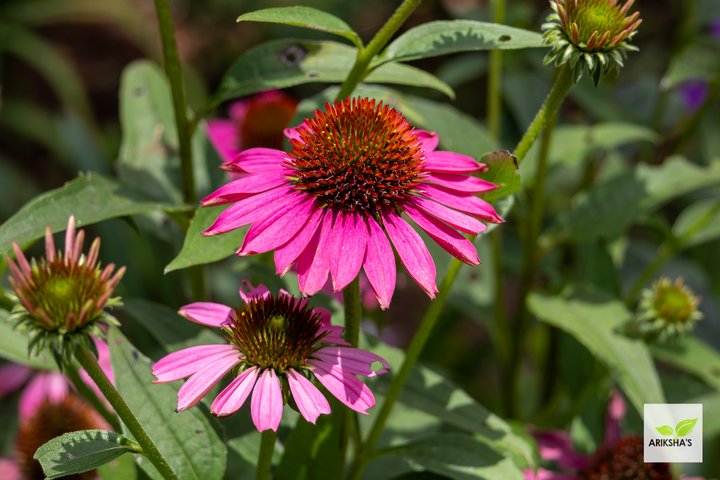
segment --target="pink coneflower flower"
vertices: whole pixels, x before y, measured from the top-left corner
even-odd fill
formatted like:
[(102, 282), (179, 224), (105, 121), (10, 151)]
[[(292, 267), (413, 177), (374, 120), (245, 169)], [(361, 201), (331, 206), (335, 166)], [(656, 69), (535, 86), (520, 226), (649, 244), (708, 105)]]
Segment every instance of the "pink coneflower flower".
[[(239, 291), (245, 304), (236, 309), (220, 304), (203, 302), (190, 304), (180, 309), (179, 314), (194, 322), (221, 329), (228, 343), (224, 344), (195, 346), (172, 353), (155, 363), (153, 371), (158, 383), (170, 382), (189, 377), (178, 393), (178, 412), (194, 406), (229, 372), (236, 371), (236, 376), (211, 404), (211, 412), (217, 416), (225, 416), (237, 412), (252, 392), (250, 409), (253, 422), (259, 431), (278, 428), (282, 414), (284, 398), (291, 397), (303, 417), (313, 424), (319, 415), (330, 413), (330, 406), (325, 396), (311, 380), (315, 379), (344, 404), (355, 411), (365, 414), (376, 403), (372, 392), (355, 375), (373, 376), (387, 372), (388, 365), (382, 358), (372, 353), (351, 347), (341, 336), (343, 328), (331, 325), (329, 311), (308, 307), (307, 300), (295, 298), (283, 291), (274, 297), (263, 284), (254, 289), (248, 282), (246, 291)], [(382, 366), (377, 371), (372, 368), (377, 361)]]
[(237, 101), (231, 104), (228, 109), (229, 119), (219, 118), (207, 120), (207, 133), (212, 144), (218, 152), (223, 161), (227, 162), (231, 161), (244, 149), (259, 147), (274, 148), (282, 148), (283, 130), (290, 122), (295, 114), (297, 107), (297, 100), (277, 90), (260, 93), (249, 98)]
[(541, 458), (546, 461), (554, 462), (560, 471), (555, 471), (541, 468), (536, 471), (528, 470), (524, 472), (525, 480), (640, 480), (672, 480), (673, 476), (669, 465), (665, 463), (643, 463), (643, 445), (642, 436), (634, 435), (622, 435), (620, 423), (625, 414), (626, 405), (621, 395), (617, 392), (613, 392), (608, 405), (605, 417), (605, 431), (603, 443), (597, 451), (591, 455), (578, 452), (573, 448), (572, 440), (566, 432), (558, 431), (538, 432), (534, 434), (538, 443)]
[(335, 291), (343, 290), (363, 269), (382, 308), (388, 308), (395, 287), (396, 271), (392, 245), (411, 276), (431, 298), (436, 292), (436, 269), (429, 251), (404, 214), (448, 252), (470, 265), (479, 264), (476, 248), (457, 230), (474, 235), (487, 229), (479, 219), (489, 222), (502, 222), (492, 206), (474, 195), (495, 189), (496, 185), (471, 175), (487, 168), (469, 156), (437, 150), (438, 138), (436, 134), (414, 129), (397, 110), (370, 99), (348, 99), (326, 106), (326, 112), (318, 111), (300, 126), (286, 131), (292, 147), (291, 153), (271, 149), (257, 148), (245, 150), (223, 167), (241, 176), (203, 199), (203, 206), (233, 203), (203, 235), (218, 235), (251, 223), (238, 255), (248, 255), (274, 250), (277, 273), (284, 275), (295, 264), (302, 294), (313, 295), (322, 288), (330, 274)]
[(125, 272), (125, 266), (114, 273), (115, 265), (110, 263), (102, 270), (98, 261), (100, 238), (95, 238), (87, 255), (83, 254), (84, 230), (75, 231), (75, 217), (70, 215), (66, 232), (64, 253), (56, 249), (51, 229), (47, 226), (45, 238), (46, 257), (37, 261), (33, 259), (29, 262), (18, 245), (13, 243), (17, 263), (8, 257), (6, 259), (12, 274), (9, 281), (19, 301), (12, 313), (11, 319), (15, 319), (21, 327), (32, 331), (31, 348), (38, 351), (48, 347), (56, 354), (68, 353), (68, 343), (74, 334), (92, 334), (102, 337), (101, 323), (116, 324), (115, 319), (103, 310), (107, 307), (119, 304), (119, 299), (110, 297)]

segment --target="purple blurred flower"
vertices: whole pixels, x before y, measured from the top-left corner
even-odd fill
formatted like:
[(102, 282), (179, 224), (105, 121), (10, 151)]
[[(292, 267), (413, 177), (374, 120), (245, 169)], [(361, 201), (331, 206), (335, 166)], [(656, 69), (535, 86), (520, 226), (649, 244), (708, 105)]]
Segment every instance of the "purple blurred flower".
[(685, 108), (691, 113), (697, 111), (704, 103), (707, 97), (709, 88), (707, 82), (702, 79), (692, 79), (683, 83), (680, 90)]

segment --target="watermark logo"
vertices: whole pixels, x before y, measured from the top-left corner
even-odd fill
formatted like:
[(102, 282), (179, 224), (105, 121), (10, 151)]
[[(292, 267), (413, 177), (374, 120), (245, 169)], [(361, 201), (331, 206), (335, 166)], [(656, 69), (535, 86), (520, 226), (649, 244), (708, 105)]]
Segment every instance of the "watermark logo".
[(675, 463), (702, 463), (702, 404), (644, 404), (644, 461), (648, 463), (660, 462)]

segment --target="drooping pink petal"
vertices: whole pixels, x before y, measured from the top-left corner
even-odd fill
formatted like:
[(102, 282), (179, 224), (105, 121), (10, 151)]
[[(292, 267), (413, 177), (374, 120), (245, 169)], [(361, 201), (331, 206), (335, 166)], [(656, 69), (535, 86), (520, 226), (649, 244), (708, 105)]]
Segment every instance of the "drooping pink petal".
[(444, 249), (457, 258), (466, 263), (473, 266), (479, 263), (477, 252), (473, 244), (455, 230), (451, 228), (419, 209), (407, 204), (405, 207), (405, 213), (434, 240)]
[(309, 422), (315, 424), (316, 420), (320, 414), (329, 414), (331, 410), (329, 403), (323, 394), (306, 378), (301, 374), (290, 368), (287, 372), (287, 378), (291, 393), (300, 412), (305, 419)]
[(486, 230), (487, 226), (480, 221), (476, 219), (445, 206), (441, 204), (421, 197), (414, 197), (411, 201), (405, 204), (411, 204), (425, 212), (461, 231), (475, 235)]
[(222, 165), (224, 169), (237, 173), (257, 173), (266, 174), (271, 172), (276, 173), (282, 173), (286, 172), (286, 168), (284, 164), (289, 158), (285, 152), (275, 149), (258, 147), (245, 150), (240, 153), (229, 162)]
[(617, 390), (613, 390), (607, 406), (605, 417), (605, 428), (603, 444), (608, 448), (610, 448), (616, 444), (621, 438), (621, 422), (626, 412), (626, 404), (621, 394)]
[(178, 392), (178, 400), (177, 411), (180, 412), (196, 405), (226, 374), (239, 363), (240, 360), (237, 355), (230, 355), (214, 360), (212, 363), (206, 364), (189, 378), (181, 387)]
[(33, 373), (32, 369), (23, 365), (10, 363), (0, 366), (0, 398), (2, 398), (9, 394), (14, 392), (17, 390), (29, 380)]
[(410, 275), (430, 297), (434, 298), (437, 291), (435, 282), (436, 272), (434, 262), (421, 237), (409, 224), (398, 215), (391, 211), (385, 211), (383, 215), (383, 222), (386, 230), (403, 264)]
[(313, 367), (313, 373), (323, 386), (340, 401), (353, 410), (363, 414), (368, 414), (367, 410), (375, 405), (375, 399), (369, 388), (362, 382), (349, 373), (337, 367), (328, 368), (322, 361), (315, 360), (311, 360), (307, 363)]
[(316, 207), (310, 215), (303, 228), (300, 229), (294, 237), (281, 247), (275, 250), (274, 259), (277, 274), (283, 276), (287, 273), (302, 253), (307, 247), (313, 238), (325, 212), (325, 209)]
[(396, 272), (395, 257), (390, 243), (382, 229), (373, 218), (367, 217), (366, 222), (368, 233), (367, 245), (363, 268), (374, 293), (382, 309), (388, 308), (395, 288), (396, 280)]
[(244, 303), (248, 303), (252, 300), (263, 299), (269, 297), (271, 294), (268, 288), (263, 284), (258, 284), (257, 286), (253, 286), (251, 282), (247, 279), (241, 279), (241, 286), (239, 290), (239, 294), (242, 299)]
[(204, 206), (220, 205), (235, 202), (248, 197), (280, 186), (289, 182), (284, 175), (285, 174), (278, 172), (267, 174), (244, 174), (240, 177), (224, 185), (203, 199), (200, 203)]
[(333, 287), (335, 291), (340, 291), (356, 278), (360, 271), (364, 259), (368, 234), (366, 225), (359, 213), (354, 212), (349, 214), (339, 213), (340, 222), (333, 231), (332, 240), (332, 255), (330, 259), (330, 270), (332, 275)]
[(171, 353), (157, 361), (152, 368), (152, 373), (157, 379), (154, 383), (164, 383), (178, 380), (194, 374), (206, 366), (213, 365), (218, 359), (235, 356), (236, 358), (240, 358), (240, 353), (233, 345), (223, 344), (215, 345), (201, 345), (190, 347)]
[(23, 475), (19, 466), (17, 462), (13, 460), (5, 458), (0, 458), (0, 477), (4, 480), (23, 480)]
[(209, 119), (207, 123), (206, 129), (210, 142), (217, 151), (223, 161), (231, 161), (236, 155), (240, 153), (239, 135), (236, 126), (232, 121), (221, 119)]
[(423, 130), (415, 130), (415, 133), (419, 136), (422, 146), (422, 148), (426, 156), (431, 152), (435, 151), (438, 145), (439, 141), (438, 135), (434, 132), (430, 132)]
[(267, 215), (286, 204), (287, 200), (292, 200), (297, 194), (290, 188), (283, 186), (240, 200), (223, 211), (212, 225), (202, 233), (205, 236), (209, 236), (221, 234), (232, 230), (266, 217)]
[(269, 251), (285, 244), (295, 236), (300, 229), (304, 227), (316, 207), (313, 198), (300, 198), (297, 203), (288, 205), (286, 209), (280, 210), (260, 221), (253, 224), (246, 234), (242, 247), (236, 252), (241, 256)]
[(504, 221), (490, 204), (480, 198), (470, 195), (453, 194), (431, 184), (426, 184), (418, 189), (429, 198), (445, 205), (470, 214), (492, 223), (501, 223)]
[[(324, 346), (312, 355), (324, 363), (329, 368), (336, 365), (351, 374), (372, 377), (386, 373), (390, 370), (390, 366), (385, 359), (369, 351), (354, 348), (331, 346)], [(377, 362), (383, 367), (376, 370), (372, 368)]]
[(195, 302), (181, 307), (178, 314), (192, 322), (211, 327), (220, 327), (228, 322), (230, 313), (233, 310), (228, 306), (222, 304), (210, 302)]
[(465, 175), (454, 175), (450, 174), (434, 173), (427, 176), (427, 181), (452, 191), (464, 193), (474, 194), (485, 193), (497, 189), (498, 185), (473, 176)]
[(69, 388), (67, 381), (63, 375), (57, 372), (42, 372), (36, 374), (29, 384), (24, 389), (19, 401), (19, 414), (21, 419), (25, 419), (32, 415), (35, 411), (43, 402), (48, 401), (55, 403), (59, 402), (67, 395)]
[(532, 434), (537, 439), (538, 449), (541, 459), (556, 462), (560, 467), (570, 469), (581, 470), (587, 466), (589, 460), (587, 456), (575, 451), (572, 445), (572, 441), (569, 435), (563, 431), (546, 431)]
[(486, 167), (471, 157), (462, 154), (446, 151), (434, 151), (425, 155), (425, 165), (427, 170), (434, 173), (448, 173), (455, 174), (470, 173), (484, 170)]
[(297, 266), (299, 285), (299, 290), (306, 295), (313, 295), (321, 290), (327, 279), (330, 267), (330, 256), (329, 241), (331, 236), (331, 232), (335, 223), (336, 215), (328, 214), (324, 216), (320, 226), (313, 239), (308, 245), (298, 259)]
[(266, 369), (258, 378), (253, 393), (251, 401), (251, 415), (255, 426), (260, 432), (270, 429), (277, 432), (282, 416), (283, 401), (281, 388), (279, 380), (273, 369)]
[(216, 397), (211, 406), (211, 413), (219, 417), (226, 416), (234, 413), (241, 408), (252, 390), (255, 384), (258, 374), (258, 367), (254, 366), (242, 372)]

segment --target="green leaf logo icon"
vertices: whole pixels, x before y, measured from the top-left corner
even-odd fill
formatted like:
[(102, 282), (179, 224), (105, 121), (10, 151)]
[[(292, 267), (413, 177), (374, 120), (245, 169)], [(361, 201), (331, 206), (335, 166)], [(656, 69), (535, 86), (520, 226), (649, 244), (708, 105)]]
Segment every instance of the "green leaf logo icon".
[(675, 436), (675, 432), (673, 428), (669, 425), (664, 425), (660, 427), (656, 427), (656, 429), (661, 435), (666, 436)]
[(675, 433), (676, 437), (684, 437), (691, 433), (695, 426), (697, 422), (697, 418), (689, 419), (683, 420), (678, 423), (675, 428)]

